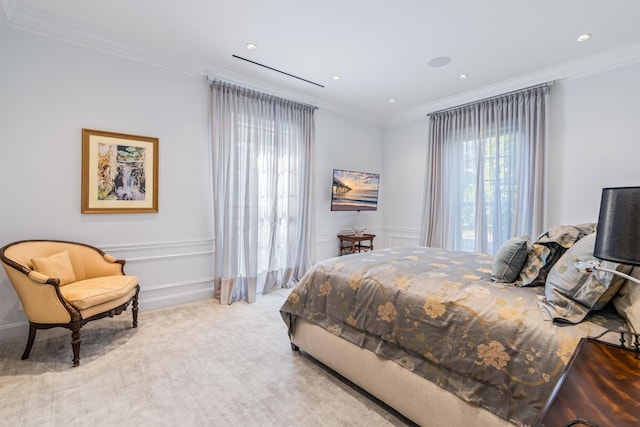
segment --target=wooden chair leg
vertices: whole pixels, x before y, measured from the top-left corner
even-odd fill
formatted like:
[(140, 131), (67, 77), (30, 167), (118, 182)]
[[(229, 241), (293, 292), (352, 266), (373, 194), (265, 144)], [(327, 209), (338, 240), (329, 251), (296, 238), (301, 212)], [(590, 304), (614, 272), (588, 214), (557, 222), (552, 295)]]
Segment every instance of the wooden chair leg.
[(80, 358), (79, 356), (80, 352), (80, 346), (81, 342), (80, 335), (80, 326), (72, 328), (72, 341), (71, 341), (73, 352), (73, 367), (79, 366), (79, 362)]
[(138, 296), (139, 290), (135, 295), (133, 299), (132, 306), (133, 328), (137, 328), (138, 322), (137, 320), (138, 316)]
[(37, 330), (35, 326), (30, 323), (30, 327), (28, 336), (28, 340), (23, 354), (22, 356), (22, 360), (26, 360), (29, 356), (33, 345), (36, 333)]

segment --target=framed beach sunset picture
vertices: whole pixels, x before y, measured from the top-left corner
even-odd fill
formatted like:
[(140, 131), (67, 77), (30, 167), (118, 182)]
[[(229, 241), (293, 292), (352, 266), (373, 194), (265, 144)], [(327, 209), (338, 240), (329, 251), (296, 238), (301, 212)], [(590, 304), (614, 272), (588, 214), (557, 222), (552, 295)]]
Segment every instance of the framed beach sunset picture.
[(333, 211), (373, 211), (377, 210), (379, 183), (380, 174), (374, 173), (362, 172), (338, 169), (333, 169), (333, 175), (331, 209)]

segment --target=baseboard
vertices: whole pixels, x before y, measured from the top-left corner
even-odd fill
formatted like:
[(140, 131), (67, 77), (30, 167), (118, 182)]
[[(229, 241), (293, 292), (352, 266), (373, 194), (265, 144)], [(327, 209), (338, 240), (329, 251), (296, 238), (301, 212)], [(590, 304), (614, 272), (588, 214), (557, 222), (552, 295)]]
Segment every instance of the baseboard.
[(384, 230), (386, 230), (387, 243), (388, 247), (409, 246), (419, 246), (420, 238), (420, 229), (401, 227), (388, 227)]
[(9, 324), (0, 325), (0, 340), (6, 340), (18, 338), (22, 337), (26, 340), (28, 334), (29, 328), (29, 324), (27, 320), (21, 322), (17, 322)]
[[(141, 289), (139, 297), (139, 308), (140, 312), (148, 311), (213, 298), (213, 282), (211, 278), (205, 278), (181, 282), (169, 283)], [(0, 341), (8, 340), (18, 338), (27, 338), (29, 327), (28, 320), (20, 322), (16, 322), (8, 324), (0, 325)]]
[[(186, 282), (171, 284), (161, 285), (141, 290), (139, 302), (140, 311), (146, 311), (158, 309), (176, 305), (184, 304), (214, 298), (213, 279), (203, 279)], [(178, 292), (175, 291), (177, 286)]]

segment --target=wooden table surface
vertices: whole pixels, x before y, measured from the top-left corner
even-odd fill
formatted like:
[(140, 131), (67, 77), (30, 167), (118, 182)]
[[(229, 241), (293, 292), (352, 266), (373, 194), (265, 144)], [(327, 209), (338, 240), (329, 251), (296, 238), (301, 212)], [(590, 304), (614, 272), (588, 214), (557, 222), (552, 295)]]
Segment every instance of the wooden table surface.
[[(584, 419), (600, 427), (640, 426), (640, 353), (590, 339), (583, 338), (549, 400), (543, 409), (535, 425), (547, 427), (562, 427), (571, 421), (577, 419)], [(589, 424), (576, 423), (576, 427)]]

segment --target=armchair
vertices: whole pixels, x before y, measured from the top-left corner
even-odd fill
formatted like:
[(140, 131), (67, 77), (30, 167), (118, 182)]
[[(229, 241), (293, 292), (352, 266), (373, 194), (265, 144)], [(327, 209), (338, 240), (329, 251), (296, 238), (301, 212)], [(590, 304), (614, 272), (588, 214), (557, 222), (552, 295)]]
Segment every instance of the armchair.
[(120, 315), (132, 302), (133, 329), (137, 327), (138, 297), (140, 287), (136, 276), (128, 276), (124, 274), (124, 260), (118, 260), (99, 249), (89, 245), (73, 242), (49, 240), (27, 240), (8, 244), (0, 249), (0, 260), (7, 275), (18, 295), (29, 322), (29, 334), (27, 344), (22, 356), (23, 360), (28, 358), (34, 341), (37, 329), (47, 329), (55, 327), (63, 327), (71, 330), (71, 341), (73, 353), (73, 367), (78, 366), (80, 358), (80, 329), (88, 322), (108, 316)]

